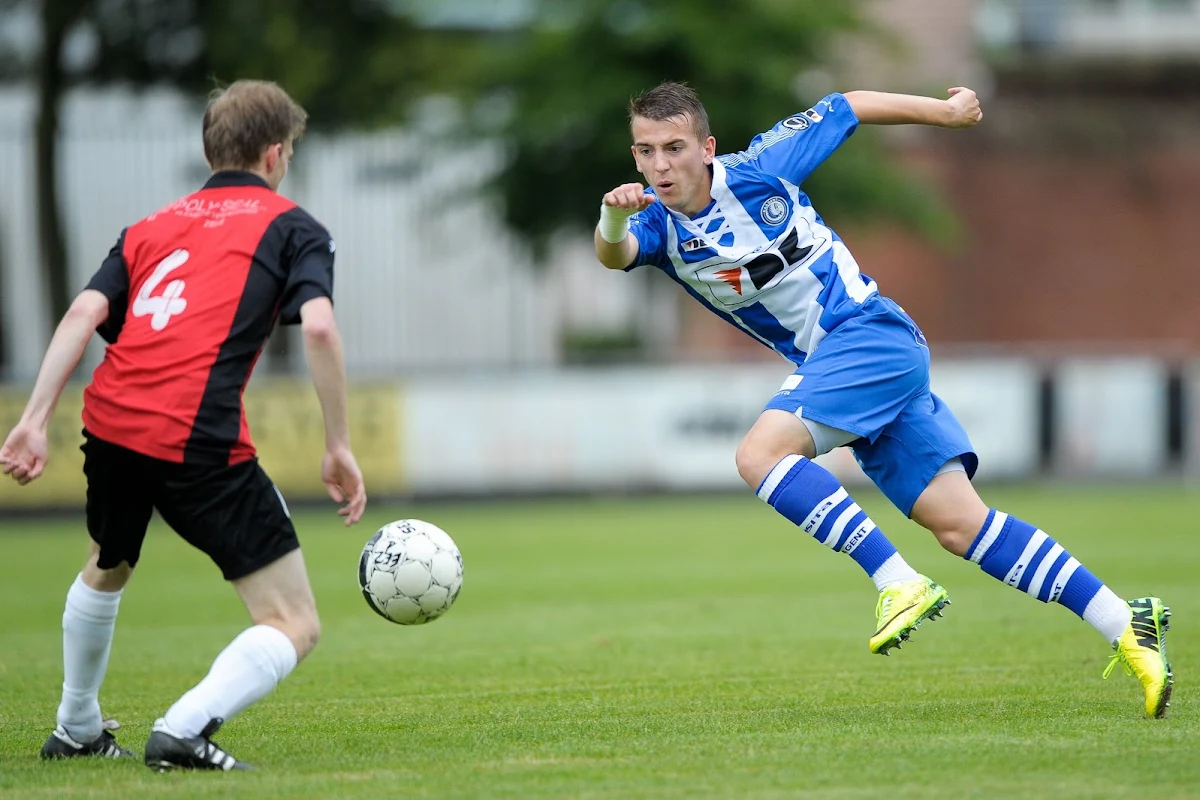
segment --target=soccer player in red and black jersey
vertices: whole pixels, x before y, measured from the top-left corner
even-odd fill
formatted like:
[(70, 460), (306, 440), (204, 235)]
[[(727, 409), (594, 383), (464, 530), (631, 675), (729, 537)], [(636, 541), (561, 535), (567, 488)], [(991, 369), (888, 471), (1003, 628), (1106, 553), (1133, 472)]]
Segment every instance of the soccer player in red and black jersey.
[(331, 304), (335, 244), (327, 231), (302, 209), (276, 193), (308, 115), (280, 87), (270, 82), (240, 81), (212, 94), (203, 117), (203, 149), (214, 174), (204, 187), (127, 228), (85, 290), (75, 300), (52, 338), (23, 416), (0, 449), (2, 470), (23, 485), (39, 477), (47, 462), (47, 426), (66, 382), (96, 331), (110, 344), (84, 395), (84, 444), (90, 557), (68, 593), (64, 618), (64, 681), (56, 728), (41, 750), (43, 758), (132, 756), (109, 733), (116, 723), (102, 718), (97, 695), (106, 669), (121, 593), (135, 566), (153, 509), (171, 528), (213, 560), (244, 601), (254, 623), (217, 656), (208, 675), (156, 720), (144, 756), (150, 768), (247, 769), (210, 739), (221, 724), (270, 692), (317, 643), (320, 624), (297, 537), (281, 494), (257, 462), (240, 397), (274, 324), (301, 324), (308, 362), (323, 413), (327, 448), (319, 469), (348, 526), (361, 519), (366, 501), (363, 479), (350, 447), (343, 352)]

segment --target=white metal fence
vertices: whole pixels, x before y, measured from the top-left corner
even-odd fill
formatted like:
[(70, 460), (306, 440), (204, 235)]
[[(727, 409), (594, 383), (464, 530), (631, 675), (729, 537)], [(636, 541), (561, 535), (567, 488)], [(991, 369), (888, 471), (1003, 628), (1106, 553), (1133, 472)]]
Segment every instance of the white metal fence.
[[(346, 341), (349, 371), (362, 377), (449, 368), (549, 366), (557, 362), (564, 314), (605, 317), (598, 324), (625, 325), (629, 314), (646, 313), (635, 300), (642, 276), (620, 280), (593, 264), (588, 237), (552, 251), (553, 269), (538, 269), (526, 247), (503, 225), (479, 187), (501, 157), (496, 146), (484, 143), (465, 149), (410, 132), (396, 129), (331, 137), (313, 135), (299, 145), (284, 191), (330, 228), (338, 247), (335, 301)], [(60, 194), (73, 288), (81, 288), (109, 250), (122, 228), (201, 185), (209, 173), (202, 154), (198, 109), (172, 94), (75, 93), (66, 100), (62, 124)], [(0, 91), (0, 282), (9, 379), (26, 380), (34, 373), (51, 328), (39, 265), (34, 186), (33, 99), (29, 91)]]

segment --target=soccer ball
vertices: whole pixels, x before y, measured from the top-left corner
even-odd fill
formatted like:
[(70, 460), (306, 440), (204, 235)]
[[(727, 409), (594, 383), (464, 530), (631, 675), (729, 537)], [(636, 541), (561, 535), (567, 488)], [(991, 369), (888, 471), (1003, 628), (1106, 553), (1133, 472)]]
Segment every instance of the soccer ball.
[(366, 542), (360, 557), (358, 573), (360, 587), (367, 602), (373, 610), (390, 621), (405, 625), (423, 624), (438, 618), (448, 610), (456, 599), (462, 584), (463, 568), (461, 553), (451, 537), (435, 525), (417, 519), (402, 519), (384, 525)]

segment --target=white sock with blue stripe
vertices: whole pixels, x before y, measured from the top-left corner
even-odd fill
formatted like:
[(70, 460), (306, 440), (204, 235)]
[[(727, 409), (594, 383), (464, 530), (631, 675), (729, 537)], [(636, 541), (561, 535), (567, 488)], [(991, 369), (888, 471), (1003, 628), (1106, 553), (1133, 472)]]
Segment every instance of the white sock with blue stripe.
[(987, 574), (1044, 602), (1056, 602), (1067, 607), (1098, 630), (1111, 644), (1117, 640), (1131, 620), (1131, 612), (1127, 603), (1104, 585), (1061, 546), (1041, 530), (1017, 518), (992, 509), (964, 558), (980, 565)]
[(757, 491), (757, 495), (782, 515), (831, 549), (846, 553), (867, 572), (880, 591), (894, 583), (919, 579), (919, 575), (901, 557), (894, 546), (850, 497), (837, 478), (820, 466), (803, 456), (791, 455), (785, 458), (770, 472)]

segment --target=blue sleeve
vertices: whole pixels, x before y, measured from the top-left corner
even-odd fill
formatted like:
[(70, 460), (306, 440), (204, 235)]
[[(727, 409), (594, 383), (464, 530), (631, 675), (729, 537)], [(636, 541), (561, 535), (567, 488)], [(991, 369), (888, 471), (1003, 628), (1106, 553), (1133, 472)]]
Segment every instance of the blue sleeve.
[(637, 238), (639, 245), (639, 252), (633, 264), (626, 268), (626, 271), (648, 264), (662, 267), (668, 260), (666, 253), (666, 226), (668, 222), (667, 215), (661, 201), (652, 204), (642, 211), (630, 216), (630, 231)]
[(732, 155), (733, 159), (745, 162), (755, 162), (763, 171), (797, 184), (802, 182), (842, 144), (847, 140), (857, 127), (858, 121), (849, 103), (842, 94), (834, 93), (824, 98), (809, 110), (782, 120), (769, 131), (754, 137), (746, 151)]

